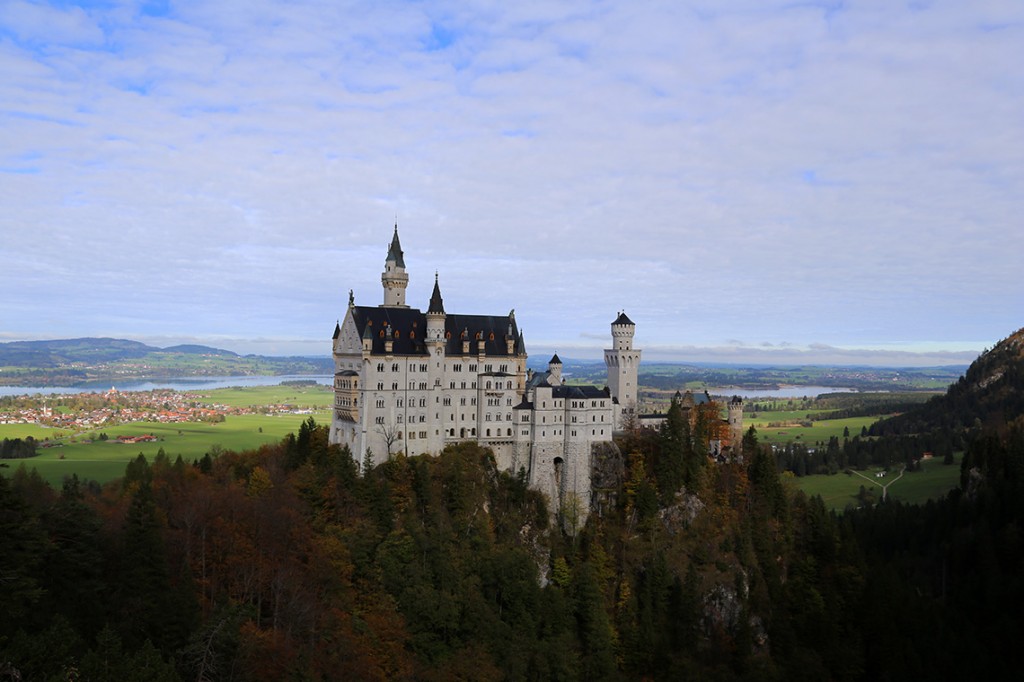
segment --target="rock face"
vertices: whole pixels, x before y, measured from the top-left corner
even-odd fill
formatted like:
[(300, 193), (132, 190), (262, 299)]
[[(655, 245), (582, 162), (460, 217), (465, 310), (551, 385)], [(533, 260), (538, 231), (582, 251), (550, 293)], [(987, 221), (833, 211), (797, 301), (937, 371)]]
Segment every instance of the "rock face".
[(683, 491), (676, 493), (674, 503), (658, 511), (658, 517), (669, 534), (674, 535), (684, 531), (695, 520), (698, 515), (706, 506), (697, 495)]
[(598, 442), (591, 445), (591, 511), (601, 516), (606, 510), (610, 511), (616, 508), (617, 504), (618, 491), (622, 486), (624, 474), (624, 464), (622, 455), (618, 447), (612, 442)]

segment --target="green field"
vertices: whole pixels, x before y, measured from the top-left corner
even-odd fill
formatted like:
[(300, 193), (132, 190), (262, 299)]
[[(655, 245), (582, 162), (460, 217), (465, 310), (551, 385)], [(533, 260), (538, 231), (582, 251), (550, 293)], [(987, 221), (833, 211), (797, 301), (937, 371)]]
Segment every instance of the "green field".
[(328, 386), (289, 386), (277, 385), (275, 386), (260, 386), (217, 389), (198, 392), (196, 394), (202, 396), (203, 402), (239, 407), (287, 404), (297, 408), (329, 409), (333, 400), (333, 389)]
[[(187, 461), (200, 458), (216, 446), (222, 449), (239, 451), (257, 448), (263, 444), (279, 442), (286, 434), (297, 432), (301, 423), (311, 415), (282, 414), (284, 415), (228, 415), (223, 423), (185, 423), (165, 424), (149, 422), (138, 422), (101, 429), (109, 435), (110, 440), (89, 442), (84, 433), (60, 447), (41, 449), (39, 456), (26, 460), (6, 460), (8, 475), (23, 463), (30, 469), (34, 467), (43, 478), (58, 487), (64, 478), (74, 473), (81, 478), (105, 482), (123, 475), (126, 463), (142, 452), (151, 462), (161, 447), (172, 460), (180, 454)], [(155, 442), (128, 444), (116, 443), (117, 436), (137, 436), (151, 433), (158, 438)], [(328, 413), (320, 412), (312, 415), (321, 424), (329, 418)]]
[[(938, 458), (922, 462), (921, 471), (907, 473), (888, 488), (888, 496), (895, 500), (919, 505), (931, 499), (938, 499), (959, 485), (960, 469), (959, 465), (961, 456), (957, 455), (955, 465), (946, 465)], [(897, 478), (900, 469), (889, 470), (886, 477), (877, 480), (875, 485), (854, 474), (819, 475), (802, 477), (785, 476), (786, 479), (809, 495), (820, 495), (828, 508), (841, 511), (849, 505), (857, 505), (857, 495), (862, 484), (877, 497), (881, 497), (882, 485)], [(881, 468), (873, 468), (861, 473), (874, 481), (874, 473)]]
[[(29, 468), (35, 468), (41, 476), (55, 486), (59, 486), (64, 478), (74, 473), (81, 478), (105, 482), (123, 475), (126, 463), (142, 452), (151, 462), (161, 447), (172, 460), (179, 455), (189, 461), (200, 458), (213, 448), (240, 451), (279, 441), (289, 433), (297, 432), (301, 423), (312, 416), (321, 424), (330, 419), (329, 408), (333, 394), (329, 387), (287, 386), (270, 386), (220, 389), (201, 392), (201, 401), (237, 407), (287, 404), (296, 409), (312, 409), (314, 414), (244, 415), (227, 415), (222, 423), (177, 423), (137, 422), (105, 427), (82, 433), (74, 433), (67, 429), (54, 429), (32, 424), (0, 424), (0, 438), (26, 438), (61, 440), (61, 447), (42, 448), (36, 457), (25, 460), (5, 460), (7, 467), (0, 470), (9, 475), (23, 463)], [(155, 442), (124, 444), (115, 442), (118, 436), (138, 436), (150, 433), (158, 438)], [(110, 439), (88, 441), (102, 432)]]
[(791, 442), (799, 442), (811, 446), (819, 442), (826, 445), (832, 435), (842, 440), (844, 429), (848, 429), (851, 438), (860, 435), (862, 427), (868, 427), (879, 419), (878, 417), (857, 417), (841, 419), (813, 421), (811, 426), (801, 426), (796, 424), (770, 428), (766, 425), (771, 422), (784, 421), (788, 419), (780, 416), (790, 413), (772, 412), (759, 413), (758, 419), (749, 419), (744, 415), (744, 430), (752, 425), (756, 428), (759, 442), (779, 445)]

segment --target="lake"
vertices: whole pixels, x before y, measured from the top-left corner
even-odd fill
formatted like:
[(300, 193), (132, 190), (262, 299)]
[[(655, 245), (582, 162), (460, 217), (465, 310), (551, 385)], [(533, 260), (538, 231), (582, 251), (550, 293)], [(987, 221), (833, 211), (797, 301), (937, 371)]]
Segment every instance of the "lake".
[(776, 389), (744, 389), (733, 387), (711, 387), (706, 390), (710, 395), (728, 397), (737, 395), (745, 399), (779, 398), (783, 399), (808, 397), (809, 398), (828, 393), (856, 393), (857, 389), (842, 387), (805, 386), (783, 386)]
[[(186, 377), (167, 379), (136, 379), (96, 382), (74, 387), (28, 387), (0, 386), (0, 396), (71, 394), (76, 393), (101, 392), (114, 388), (120, 391), (148, 391), (158, 389), (169, 389), (179, 391), (196, 391), (222, 388), (277, 385), (285, 381), (312, 381), (329, 386), (333, 384), (333, 378), (329, 375), (283, 375), (277, 376)], [(814, 386), (784, 386), (777, 389), (743, 389), (732, 387), (711, 387), (706, 390), (712, 395), (728, 397), (738, 395), (745, 399), (770, 398), (787, 399), (791, 398), (812, 397), (825, 393), (846, 393), (857, 392), (854, 388)]]
[(324, 385), (333, 385), (333, 377), (326, 375), (282, 375), (278, 376), (233, 376), (211, 377), (184, 377), (165, 379), (134, 379), (97, 382), (71, 387), (61, 387), (57, 386), (45, 387), (0, 386), (0, 396), (45, 395), (102, 392), (114, 388), (120, 391), (148, 391), (158, 389), (168, 389), (188, 392), (221, 388), (277, 385), (286, 381), (308, 381), (312, 380)]

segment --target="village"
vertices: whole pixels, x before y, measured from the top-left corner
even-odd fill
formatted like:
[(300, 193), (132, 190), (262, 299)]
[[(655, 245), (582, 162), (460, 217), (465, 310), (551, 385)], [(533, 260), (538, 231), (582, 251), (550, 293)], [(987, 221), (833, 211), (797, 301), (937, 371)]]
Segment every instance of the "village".
[[(134, 422), (180, 423), (195, 422), (221, 422), (228, 415), (253, 414), (277, 414), (302, 412), (291, 405), (231, 406), (208, 402), (208, 397), (197, 393), (160, 389), (148, 391), (120, 391), (113, 388), (105, 392), (11, 397), (0, 400), (0, 424), (32, 424), (55, 429), (63, 429), (77, 433)], [(120, 442), (137, 441), (126, 437)]]

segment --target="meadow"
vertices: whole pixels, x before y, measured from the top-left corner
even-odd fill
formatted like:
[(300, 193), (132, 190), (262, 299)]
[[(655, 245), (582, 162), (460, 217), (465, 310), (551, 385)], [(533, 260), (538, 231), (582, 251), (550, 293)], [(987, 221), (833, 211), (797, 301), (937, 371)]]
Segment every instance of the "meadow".
[(862, 485), (878, 500), (882, 493), (882, 486), (892, 481), (887, 493), (889, 498), (911, 504), (922, 504), (931, 499), (939, 499), (959, 485), (961, 455), (956, 455), (955, 464), (945, 465), (939, 457), (921, 462), (921, 471), (907, 472), (898, 481), (899, 469), (889, 470), (884, 477), (876, 479), (875, 472), (882, 469), (874, 468), (860, 472), (877, 483), (873, 484), (863, 478), (854, 474), (817, 475), (801, 477), (784, 474), (782, 479), (811, 496), (820, 494), (827, 508), (840, 512), (849, 506), (858, 504), (857, 496)]
[[(847, 429), (851, 438), (860, 435), (863, 427), (868, 427), (880, 418), (876, 416), (814, 421), (808, 426), (803, 426), (795, 421), (805, 419), (806, 413), (795, 416), (787, 417), (790, 413), (761, 412), (756, 420), (744, 415), (744, 429), (754, 426), (757, 432), (759, 442), (768, 444), (781, 445), (791, 442), (799, 442), (812, 448), (817, 442), (826, 445), (832, 435), (842, 440)], [(768, 423), (790, 422), (783, 426), (768, 427)]]
[[(106, 426), (89, 431), (74, 433), (67, 429), (56, 430), (33, 424), (0, 424), (0, 438), (61, 439), (58, 447), (41, 448), (37, 456), (28, 460), (5, 460), (7, 467), (1, 470), (10, 476), (23, 462), (28, 469), (35, 468), (43, 479), (58, 488), (65, 477), (76, 474), (81, 478), (103, 483), (123, 475), (127, 463), (141, 453), (151, 462), (161, 448), (172, 460), (179, 455), (189, 462), (217, 449), (240, 451), (278, 442), (288, 434), (297, 432), (301, 423), (311, 416), (322, 424), (330, 418), (329, 408), (333, 395), (328, 387), (286, 386), (280, 385), (210, 390), (201, 393), (203, 402), (239, 407), (287, 404), (298, 410), (313, 410), (309, 413), (226, 415), (223, 422), (168, 423), (140, 422)], [(127, 444), (116, 442), (119, 436), (137, 437), (152, 434), (157, 441)], [(98, 440), (100, 432), (107, 434), (108, 440)]]

